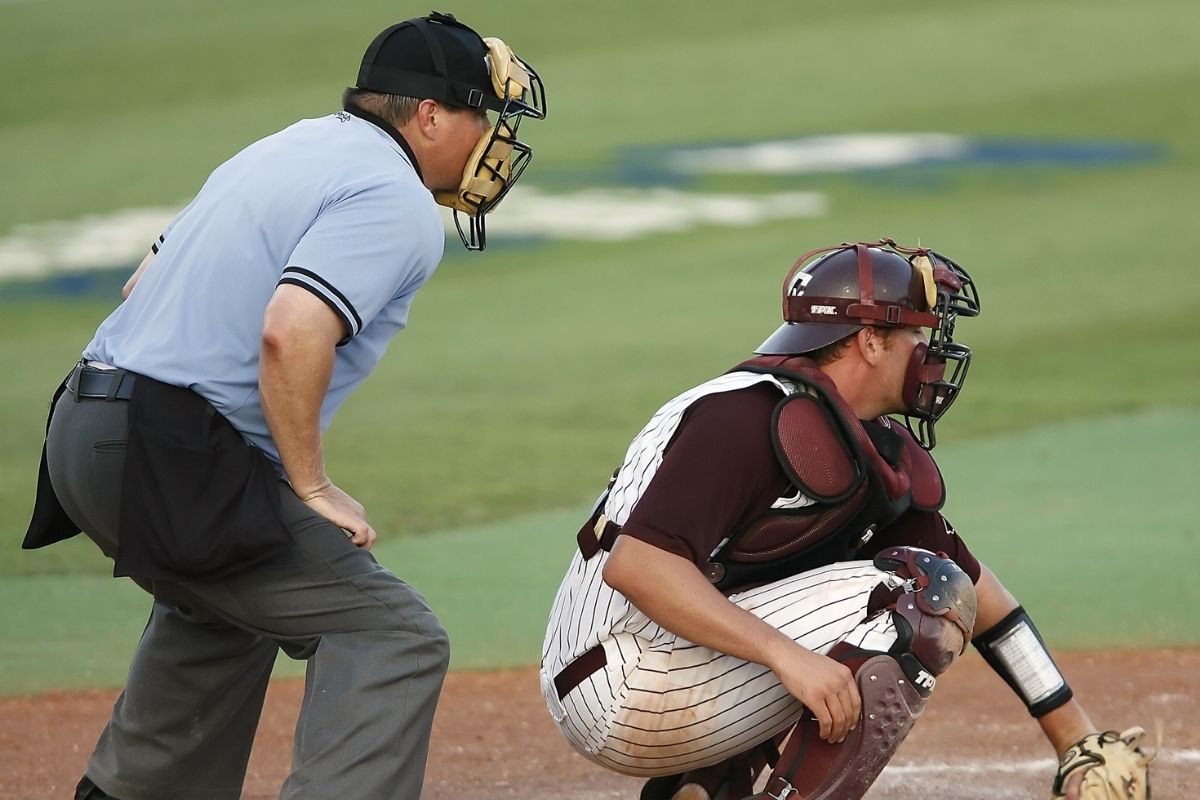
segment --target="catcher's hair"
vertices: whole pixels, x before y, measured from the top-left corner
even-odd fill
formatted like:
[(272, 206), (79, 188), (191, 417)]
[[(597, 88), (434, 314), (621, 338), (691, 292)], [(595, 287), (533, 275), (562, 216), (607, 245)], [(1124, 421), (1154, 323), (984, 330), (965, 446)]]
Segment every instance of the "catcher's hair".
[[(819, 366), (823, 366), (839, 359), (850, 342), (859, 332), (855, 332), (804, 355)], [(891, 336), (899, 328), (880, 326), (873, 326), (876, 334), (881, 336), (890, 347)]]
[(401, 95), (378, 92), (348, 86), (344, 91), (342, 97), (343, 105), (351, 104), (377, 115), (397, 127), (404, 125), (414, 116), (420, 103), (420, 99)]

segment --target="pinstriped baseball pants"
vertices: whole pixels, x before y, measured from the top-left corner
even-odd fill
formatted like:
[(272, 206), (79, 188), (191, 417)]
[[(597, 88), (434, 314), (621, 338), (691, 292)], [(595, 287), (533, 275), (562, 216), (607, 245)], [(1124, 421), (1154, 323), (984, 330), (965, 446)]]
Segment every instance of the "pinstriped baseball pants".
[[(783, 687), (770, 669), (674, 637), (651, 644), (631, 633), (620, 633), (603, 642), (608, 664), (559, 700), (552, 691), (544, 692), (554, 720), (573, 748), (602, 766), (625, 774), (648, 777), (672, 774), (717, 763), (742, 752), (788, 728), (798, 719), (804, 707)], [(887, 650), (897, 638), (890, 612), (866, 615), (870, 593), (882, 582), (894, 581), (894, 576), (875, 568), (868, 560), (835, 564), (729, 596), (730, 600), (815, 652), (826, 653), (840, 640), (866, 649)]]

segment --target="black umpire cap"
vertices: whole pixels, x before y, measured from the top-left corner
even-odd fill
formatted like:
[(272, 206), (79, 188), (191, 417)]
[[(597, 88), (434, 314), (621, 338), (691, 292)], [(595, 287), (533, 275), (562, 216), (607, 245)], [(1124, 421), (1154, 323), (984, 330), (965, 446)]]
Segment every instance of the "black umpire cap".
[(447, 13), (432, 12), (428, 16), (400, 22), (382, 31), (373, 41), (364, 55), (356, 83), (357, 88), (424, 99), (432, 99), (452, 106), (500, 111), (505, 104), (493, 87), (488, 60), (488, 48), (479, 34)]

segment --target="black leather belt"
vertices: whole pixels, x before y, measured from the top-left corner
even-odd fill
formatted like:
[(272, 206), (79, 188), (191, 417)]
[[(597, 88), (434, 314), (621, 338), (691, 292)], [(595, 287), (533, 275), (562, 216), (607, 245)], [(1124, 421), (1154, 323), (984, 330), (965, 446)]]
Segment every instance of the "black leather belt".
[(73, 370), (66, 382), (67, 388), (76, 398), (103, 399), (109, 401), (118, 400), (129, 400), (137, 375), (122, 369), (101, 369), (89, 366), (81, 361)]
[(559, 699), (562, 700), (571, 690), (575, 688), (586, 679), (606, 665), (606, 656), (603, 646), (597, 645), (566, 665), (553, 680)]

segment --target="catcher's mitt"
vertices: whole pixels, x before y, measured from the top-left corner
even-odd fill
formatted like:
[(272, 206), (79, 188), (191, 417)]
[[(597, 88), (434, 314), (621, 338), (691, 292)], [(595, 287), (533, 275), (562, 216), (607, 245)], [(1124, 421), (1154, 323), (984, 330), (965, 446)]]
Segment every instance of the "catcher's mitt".
[(1053, 798), (1065, 797), (1065, 788), (1070, 775), (1086, 769), (1080, 791), (1080, 800), (1150, 800), (1150, 791), (1148, 766), (1157, 753), (1146, 755), (1138, 745), (1146, 732), (1140, 727), (1133, 727), (1121, 733), (1110, 731), (1089, 734), (1074, 744), (1061, 759), (1058, 771), (1053, 783)]

